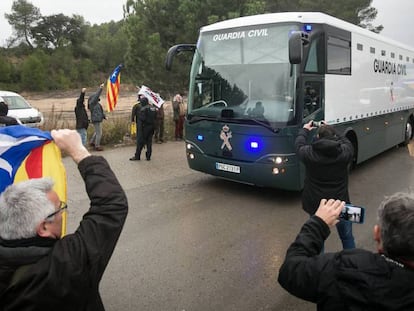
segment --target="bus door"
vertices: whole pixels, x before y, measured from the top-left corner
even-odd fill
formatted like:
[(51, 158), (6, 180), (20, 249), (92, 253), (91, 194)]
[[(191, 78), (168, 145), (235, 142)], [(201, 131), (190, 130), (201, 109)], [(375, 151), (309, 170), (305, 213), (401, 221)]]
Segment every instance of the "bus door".
[(303, 101), (303, 113), (302, 115), (303, 119), (303, 123), (307, 123), (311, 120), (319, 121), (324, 119), (324, 87), (323, 78), (318, 76), (314, 76), (312, 77), (304, 77), (303, 80), (302, 86), (300, 89), (302, 93), (301, 97)]

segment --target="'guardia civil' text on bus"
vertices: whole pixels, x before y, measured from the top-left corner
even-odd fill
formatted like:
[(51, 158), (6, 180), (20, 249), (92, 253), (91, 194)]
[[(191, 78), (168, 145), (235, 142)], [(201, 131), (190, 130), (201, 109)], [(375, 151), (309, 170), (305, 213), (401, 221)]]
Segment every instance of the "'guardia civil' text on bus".
[(191, 69), (185, 130), (186, 152), (190, 168), (227, 179), (262, 186), (293, 190), (300, 190), (303, 186), (304, 170), (295, 153), (294, 143), (298, 129), (311, 120), (323, 120), (333, 125), (351, 141), (355, 150), (354, 165), (364, 161), (398, 144), (407, 144), (413, 136), (414, 114), (414, 49), (339, 19), (320, 13), (277, 13), (243, 17), (220, 22), (201, 28), (197, 45), (181, 44), (174, 46), (168, 51), (166, 63), (167, 69), (171, 69), (174, 56), (182, 51), (193, 51), (194, 55)]

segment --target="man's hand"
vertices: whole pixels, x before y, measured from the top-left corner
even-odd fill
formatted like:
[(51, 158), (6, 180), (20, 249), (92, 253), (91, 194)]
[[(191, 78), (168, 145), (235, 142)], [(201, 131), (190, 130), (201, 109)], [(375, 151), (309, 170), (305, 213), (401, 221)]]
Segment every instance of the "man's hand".
[(310, 131), (315, 128), (312, 124), (313, 124), (313, 120), (309, 121), (308, 123), (304, 124), (303, 128), (309, 131)]
[(327, 200), (325, 199), (321, 199), (319, 207), (315, 214), (317, 216), (321, 218), (327, 225), (331, 227), (335, 225), (339, 222), (339, 215), (341, 211), (345, 205), (345, 202), (343, 201), (331, 199)]
[(58, 130), (51, 130), (51, 134), (56, 144), (61, 150), (66, 152), (70, 156), (71, 156), (75, 163), (79, 163), (83, 159), (91, 155), (86, 148), (82, 145), (81, 138), (78, 132), (74, 130), (64, 129)]
[(104, 87), (104, 83), (103, 82), (100, 86), (100, 88), (103, 88)]

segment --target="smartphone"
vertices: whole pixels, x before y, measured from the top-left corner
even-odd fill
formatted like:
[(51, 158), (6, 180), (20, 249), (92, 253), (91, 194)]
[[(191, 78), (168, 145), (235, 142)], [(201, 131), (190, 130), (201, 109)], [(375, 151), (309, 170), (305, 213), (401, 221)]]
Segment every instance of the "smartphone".
[(341, 212), (339, 216), (339, 219), (352, 222), (355, 223), (362, 223), (364, 222), (365, 214), (365, 210), (363, 207), (357, 206), (350, 204), (345, 204), (345, 205)]

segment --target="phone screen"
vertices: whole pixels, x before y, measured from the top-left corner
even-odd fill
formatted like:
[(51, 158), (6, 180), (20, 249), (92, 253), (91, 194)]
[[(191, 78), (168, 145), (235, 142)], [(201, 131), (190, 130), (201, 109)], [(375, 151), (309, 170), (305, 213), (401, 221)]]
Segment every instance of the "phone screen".
[(362, 207), (357, 206), (350, 204), (346, 204), (342, 210), (339, 216), (339, 219), (349, 221), (355, 223), (363, 223), (364, 221), (365, 213), (365, 209)]

